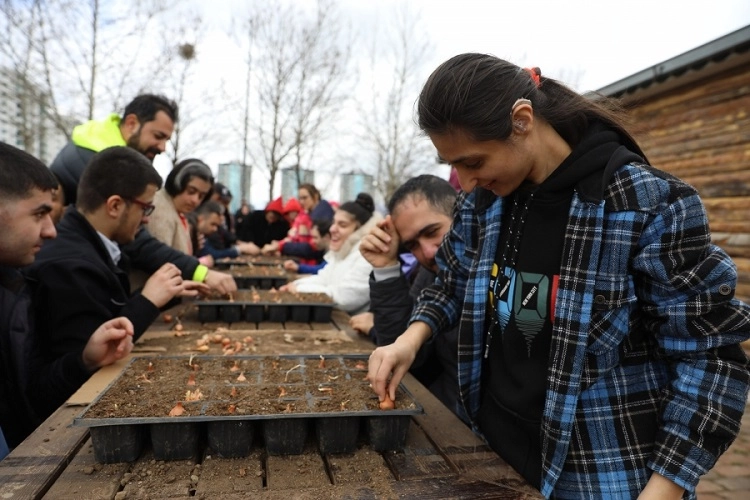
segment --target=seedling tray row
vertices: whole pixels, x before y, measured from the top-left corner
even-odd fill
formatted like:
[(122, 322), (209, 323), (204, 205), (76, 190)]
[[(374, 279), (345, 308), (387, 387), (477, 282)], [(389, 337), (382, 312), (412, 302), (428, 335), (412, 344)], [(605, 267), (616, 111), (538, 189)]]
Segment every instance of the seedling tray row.
[(422, 407), (402, 385), (397, 389), (396, 408), (382, 411), (364, 376), (366, 356), (281, 356), (277, 357), (249, 356), (182, 356), (134, 358), (117, 378), (74, 421), (74, 425), (89, 427), (96, 460), (101, 463), (127, 462), (136, 460), (145, 448), (150, 447), (156, 460), (183, 460), (196, 457), (207, 447), (221, 457), (247, 457), (256, 446), (263, 446), (269, 455), (293, 455), (302, 453), (307, 443), (313, 439), (322, 453), (349, 453), (365, 442), (376, 451), (402, 450), (412, 415), (423, 413)]

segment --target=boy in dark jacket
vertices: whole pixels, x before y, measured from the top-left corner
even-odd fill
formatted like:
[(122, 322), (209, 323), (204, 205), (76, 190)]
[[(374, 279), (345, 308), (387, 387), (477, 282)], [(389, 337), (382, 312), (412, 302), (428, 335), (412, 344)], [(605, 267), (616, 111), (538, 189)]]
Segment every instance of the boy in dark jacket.
[(133, 326), (126, 318), (119, 318), (95, 325), (88, 331), (90, 338), (79, 348), (48, 363), (40, 357), (33, 323), (31, 296), (19, 269), (32, 263), (44, 240), (53, 238), (57, 235), (50, 215), (53, 204), (52, 192), (57, 186), (57, 181), (40, 161), (28, 154), (4, 143), (0, 143), (0, 459), (23, 440), (42, 420), (32, 409), (27, 394), (34, 393), (42, 398), (61, 393), (70, 393), (83, 383), (97, 368), (111, 363), (128, 354), (132, 347)]
[[(137, 293), (131, 293), (128, 276), (129, 266), (127, 255), (118, 247), (133, 240), (141, 225), (146, 223), (154, 208), (152, 203), (156, 192), (161, 186), (161, 178), (148, 160), (130, 148), (113, 147), (96, 154), (84, 171), (79, 185), (76, 205), (69, 207), (57, 228), (59, 236), (41, 250), (35, 263), (25, 271), (34, 291), (36, 331), (42, 342), (42, 352), (48, 362), (63, 357), (85, 345), (95, 326), (116, 316), (125, 316), (133, 323), (136, 340), (157, 317), (160, 309), (176, 296), (196, 295), (199, 288), (207, 292), (207, 287), (183, 279), (180, 271), (174, 264), (166, 263), (157, 270)], [(54, 397), (42, 399), (32, 396), (36, 411), (46, 417), (71, 394), (61, 392)]]

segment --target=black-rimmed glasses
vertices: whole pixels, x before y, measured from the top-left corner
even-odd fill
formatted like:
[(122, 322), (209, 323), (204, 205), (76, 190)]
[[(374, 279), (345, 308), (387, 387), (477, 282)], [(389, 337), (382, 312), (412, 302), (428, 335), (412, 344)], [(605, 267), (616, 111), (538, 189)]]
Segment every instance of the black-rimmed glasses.
[(154, 204), (146, 203), (137, 199), (133, 198), (127, 200), (130, 201), (138, 205), (142, 208), (144, 216), (148, 216), (152, 214), (156, 208)]

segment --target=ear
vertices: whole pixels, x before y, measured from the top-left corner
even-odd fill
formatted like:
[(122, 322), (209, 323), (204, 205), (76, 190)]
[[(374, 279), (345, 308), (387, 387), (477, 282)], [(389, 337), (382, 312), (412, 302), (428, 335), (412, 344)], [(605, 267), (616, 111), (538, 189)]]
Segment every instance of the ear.
[(125, 141), (128, 141), (130, 137), (138, 131), (140, 127), (140, 123), (138, 117), (133, 113), (124, 116), (126, 117), (121, 121), (120, 126), (121, 133)]
[(115, 219), (119, 218), (124, 211), (127, 207), (127, 203), (123, 198), (118, 195), (111, 195), (105, 202), (105, 207), (107, 215), (111, 218)]
[(516, 106), (512, 109), (511, 118), (513, 126), (513, 135), (524, 135), (529, 133), (533, 126), (534, 118), (533, 109), (529, 101), (524, 100), (524, 102), (518, 102)]

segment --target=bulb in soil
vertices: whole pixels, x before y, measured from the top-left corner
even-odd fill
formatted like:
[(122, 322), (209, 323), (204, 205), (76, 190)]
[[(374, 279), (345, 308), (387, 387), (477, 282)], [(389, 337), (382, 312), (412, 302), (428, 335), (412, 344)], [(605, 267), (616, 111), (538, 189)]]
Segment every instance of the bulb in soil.
[(177, 402), (177, 403), (174, 408), (170, 409), (169, 416), (179, 416), (184, 414), (185, 410), (181, 402)]
[(379, 403), (379, 408), (382, 410), (391, 410), (395, 408), (395, 403), (390, 397), (388, 393), (385, 394), (385, 399)]

